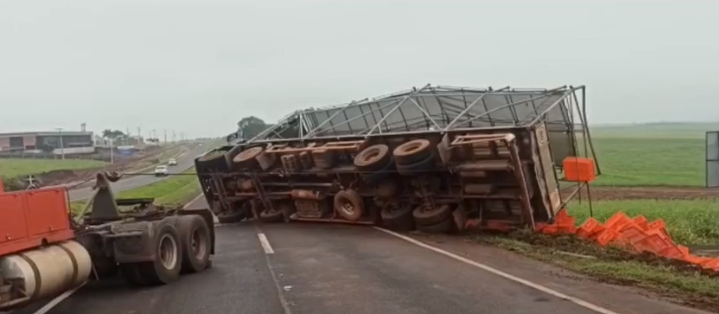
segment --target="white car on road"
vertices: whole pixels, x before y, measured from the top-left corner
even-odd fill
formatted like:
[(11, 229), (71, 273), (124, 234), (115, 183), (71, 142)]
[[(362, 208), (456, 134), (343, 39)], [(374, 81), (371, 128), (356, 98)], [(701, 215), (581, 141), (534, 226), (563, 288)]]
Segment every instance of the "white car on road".
[(169, 159), (168, 164), (169, 166), (173, 166), (177, 165), (177, 160), (173, 158), (171, 159)]
[(168, 175), (168, 169), (166, 165), (160, 165), (156, 167), (154, 172), (155, 174), (155, 176), (163, 176)]

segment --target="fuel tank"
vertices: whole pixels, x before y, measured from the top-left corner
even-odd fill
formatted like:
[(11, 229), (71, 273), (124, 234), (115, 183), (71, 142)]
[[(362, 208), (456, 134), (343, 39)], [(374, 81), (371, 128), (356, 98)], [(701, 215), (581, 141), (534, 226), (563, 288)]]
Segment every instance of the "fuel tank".
[(64, 242), (0, 258), (0, 277), (6, 285), (11, 283), (13, 292), (0, 299), (0, 310), (18, 307), (37, 300), (55, 296), (80, 285), (88, 279), (92, 268), (91, 258), (87, 250), (77, 242), (73, 241)]

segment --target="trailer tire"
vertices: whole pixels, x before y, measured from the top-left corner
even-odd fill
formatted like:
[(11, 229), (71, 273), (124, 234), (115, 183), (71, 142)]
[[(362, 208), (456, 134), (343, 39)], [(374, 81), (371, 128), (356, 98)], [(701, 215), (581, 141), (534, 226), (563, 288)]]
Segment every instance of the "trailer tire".
[(450, 206), (445, 204), (440, 206), (429, 209), (427, 209), (428, 205), (423, 205), (419, 206), (413, 210), (413, 217), (417, 225), (431, 225), (439, 223), (445, 220), (450, 217), (453, 211)]
[(367, 147), (358, 154), (354, 158), (353, 162), (356, 168), (361, 171), (366, 171), (370, 172), (379, 170), (385, 167), (391, 160), (391, 154), (389, 154), (389, 147), (384, 144), (378, 144)]
[(124, 263), (119, 265), (120, 274), (125, 281), (131, 286), (140, 287), (149, 286), (150, 282), (147, 277), (143, 274), (140, 263)]
[(255, 146), (242, 151), (238, 154), (232, 159), (232, 163), (242, 168), (250, 168), (255, 165), (260, 165), (256, 158), (264, 152), (264, 148), (260, 146)]
[(156, 224), (156, 228), (152, 241), (155, 251), (156, 257), (154, 261), (142, 263), (141, 270), (144, 275), (152, 285), (163, 285), (168, 284), (178, 279), (182, 267), (182, 262), (183, 248), (180, 241), (179, 233), (175, 227), (167, 221), (161, 221)]
[(408, 205), (401, 208), (385, 207), (382, 208), (381, 214), (383, 222), (383, 226), (391, 230), (407, 232), (415, 229), (415, 223), (412, 217), (412, 207)]
[(228, 165), (227, 161), (225, 157), (227, 151), (224, 151), (219, 149), (215, 149), (206, 153), (195, 160), (195, 167), (198, 173), (205, 173), (209, 170), (215, 171), (227, 169)]
[(391, 161), (385, 165), (384, 168), (378, 170), (374, 172), (370, 172), (366, 173), (360, 175), (363, 181), (368, 185), (377, 185), (383, 180), (391, 176), (393, 172), (396, 172), (396, 167), (395, 162)]
[(435, 224), (425, 225), (417, 225), (417, 230), (425, 233), (432, 234), (443, 233), (447, 233), (451, 232), (454, 226), (454, 218), (449, 217), (442, 221)]
[(431, 148), (430, 141), (423, 139), (417, 139), (402, 144), (396, 147), (393, 152), (393, 155), (399, 166), (400, 165), (404, 165), (413, 164), (425, 159), (427, 155), (431, 155)]
[(179, 217), (176, 224), (180, 237), (183, 250), (181, 273), (192, 273), (199, 272), (207, 268), (210, 256), (211, 239), (210, 229), (205, 220), (198, 215), (189, 215)]
[(273, 223), (282, 222), (284, 219), (284, 212), (279, 208), (275, 208), (277, 207), (273, 206), (272, 209), (266, 209), (261, 212), (259, 216), (261, 221), (267, 223)]
[(360, 219), (364, 212), (365, 206), (362, 198), (356, 191), (352, 190), (344, 190), (337, 193), (334, 198), (334, 208), (337, 213), (345, 219), (352, 222), (357, 221)]
[(237, 223), (241, 221), (246, 218), (246, 214), (241, 212), (225, 211), (223, 211), (216, 215), (220, 223), (225, 224)]
[(395, 206), (389, 205), (391, 206), (383, 206), (380, 212), (381, 217), (386, 226), (388, 224), (392, 225), (406, 221), (411, 221), (414, 225), (414, 219), (412, 219), (412, 206), (408, 205), (403, 205), (398, 208)]
[(431, 170), (435, 162), (433, 154), (428, 154), (425, 159), (420, 160), (411, 164), (397, 165), (397, 170), (400, 174), (407, 175), (414, 175), (420, 172), (427, 171)]
[(239, 201), (232, 204), (231, 208), (220, 212), (221, 213), (216, 214), (219, 222), (225, 224), (237, 223), (245, 219), (251, 215), (251, 209), (246, 205), (250, 202), (239, 202)]

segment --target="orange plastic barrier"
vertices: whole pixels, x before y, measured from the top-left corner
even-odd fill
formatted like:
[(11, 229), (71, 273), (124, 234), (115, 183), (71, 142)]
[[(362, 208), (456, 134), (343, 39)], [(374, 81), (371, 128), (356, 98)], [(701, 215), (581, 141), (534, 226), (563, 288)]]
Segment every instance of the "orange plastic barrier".
[(606, 246), (610, 244), (621, 246), (631, 252), (636, 253), (649, 252), (663, 257), (681, 260), (697, 265), (705, 269), (719, 271), (719, 257), (715, 258), (695, 256), (690, 253), (688, 248), (675, 243), (666, 230), (665, 222), (660, 219), (650, 222), (642, 215), (632, 218), (621, 212), (616, 213), (603, 224), (593, 218), (588, 218), (580, 227), (575, 228), (574, 224), (575, 220), (563, 209), (557, 213), (554, 225), (538, 225), (537, 231), (544, 234), (575, 234), (580, 237), (593, 241), (602, 246)]

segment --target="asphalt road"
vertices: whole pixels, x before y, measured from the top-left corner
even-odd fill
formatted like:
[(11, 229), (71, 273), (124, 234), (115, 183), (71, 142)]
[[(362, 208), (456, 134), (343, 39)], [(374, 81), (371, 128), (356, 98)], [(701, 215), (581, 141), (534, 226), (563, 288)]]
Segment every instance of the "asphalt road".
[[(168, 177), (156, 177), (152, 175), (126, 175), (126, 177), (119, 181), (111, 184), (113, 191), (117, 192), (134, 188), (150, 184), (164, 179)], [(168, 167), (168, 172), (171, 174), (180, 173), (194, 166), (194, 159), (199, 155), (206, 151), (210, 147), (206, 144), (200, 145), (191, 145), (189, 151), (177, 159), (178, 163), (177, 165)], [(93, 192), (90, 186), (84, 188), (74, 189), (69, 191), (70, 200), (75, 201), (87, 199), (91, 197)], [(155, 170), (150, 168), (147, 172), (151, 173)]]
[[(632, 289), (595, 283), (585, 278), (533, 261), (525, 259), (504, 250), (467, 243), (452, 237), (435, 237), (394, 235), (376, 228), (333, 225), (288, 224), (243, 224), (218, 226), (217, 254), (213, 257), (214, 267), (202, 273), (184, 276), (179, 281), (167, 286), (143, 289), (131, 289), (120, 281), (91, 283), (49, 311), (48, 314), (183, 314), (198, 313), (209, 314), (242, 313), (272, 314), (305, 313), (309, 314), (364, 313), (421, 314), (456, 313), (511, 314), (664, 313), (706, 313), (665, 302)], [(189, 208), (202, 208), (205, 200), (199, 199)]]

